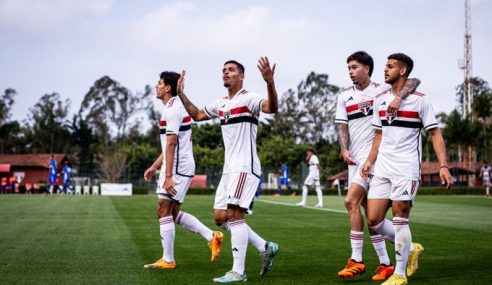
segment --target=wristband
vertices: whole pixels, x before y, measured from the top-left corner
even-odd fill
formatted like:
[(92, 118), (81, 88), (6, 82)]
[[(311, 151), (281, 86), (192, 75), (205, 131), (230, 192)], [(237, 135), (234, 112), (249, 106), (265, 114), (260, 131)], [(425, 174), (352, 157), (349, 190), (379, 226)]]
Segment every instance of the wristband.
[(445, 166), (441, 166), (440, 169), (444, 168), (449, 169), (449, 168), (446, 164)]

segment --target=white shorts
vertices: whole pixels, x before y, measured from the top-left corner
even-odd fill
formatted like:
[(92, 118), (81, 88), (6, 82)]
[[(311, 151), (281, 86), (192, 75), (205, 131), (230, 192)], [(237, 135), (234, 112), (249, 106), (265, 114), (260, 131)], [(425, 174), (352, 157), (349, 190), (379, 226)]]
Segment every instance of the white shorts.
[(169, 196), (163, 186), (165, 180), (165, 176), (164, 172), (161, 172), (157, 186), (156, 192), (159, 198), (169, 200), (175, 201), (179, 204), (183, 203), (187, 192), (190, 186), (192, 181), (192, 177), (188, 177), (175, 174), (173, 176), (173, 185), (177, 193), (173, 196)]
[(258, 177), (250, 173), (241, 172), (239, 173), (231, 173), (223, 174), (217, 189), (214, 204), (214, 209), (226, 210), (228, 204), (236, 205), (246, 210), (248, 210), (257, 190), (260, 180)]
[(415, 180), (407, 179), (409, 178), (399, 179), (395, 179), (383, 178), (374, 176), (370, 183), (370, 187), (368, 193), (368, 199), (388, 199), (394, 201), (410, 201), (414, 202), (417, 193), (419, 182)]
[(484, 178), (483, 181), (483, 186), (486, 187), (490, 187), (491, 186), (490, 179), (488, 179)]
[(311, 186), (315, 185), (314, 186), (318, 187), (320, 186), (320, 182), (319, 178), (317, 179), (310, 175), (308, 175), (308, 176), (305, 180), (304, 185)]
[(357, 165), (348, 165), (348, 182), (349, 188), (352, 183), (355, 183), (359, 185), (364, 188), (364, 189), (367, 193), (369, 186), (370, 182), (370, 178), (367, 180), (363, 179), (363, 178), (360, 173), (360, 168), (363, 164), (359, 164)]

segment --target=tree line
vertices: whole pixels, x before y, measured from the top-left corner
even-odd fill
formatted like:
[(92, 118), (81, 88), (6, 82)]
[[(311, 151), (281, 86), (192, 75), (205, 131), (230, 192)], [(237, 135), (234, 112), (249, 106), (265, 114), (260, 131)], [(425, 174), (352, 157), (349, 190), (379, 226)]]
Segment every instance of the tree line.
[[(79, 175), (98, 176), (112, 182), (119, 181), (123, 176), (127, 180), (140, 179), (144, 171), (161, 152), (158, 125), (160, 118), (159, 110), (155, 108), (152, 88), (148, 85), (138, 92), (133, 92), (108, 76), (103, 76), (94, 82), (85, 95), (77, 112), (70, 116), (71, 100), (62, 100), (59, 93), (45, 94), (30, 108), (26, 119), (22, 122), (11, 120), (11, 112), (18, 94), (14, 88), (5, 89), (0, 98), (0, 154), (41, 153), (66, 153)], [(337, 94), (340, 88), (330, 83), (328, 74), (311, 72), (295, 88), (285, 91), (279, 101), (279, 112), (262, 120), (259, 125), (258, 140), (259, 155), (264, 167), (278, 168), (281, 162), (287, 163), (295, 176), (303, 162), (306, 149), (316, 148), (322, 167), (322, 174), (326, 178), (346, 168), (340, 156), (334, 121)], [(463, 98), (464, 83), (456, 87), (457, 108), (449, 113), (438, 113), (438, 118), (441, 123), (450, 161), (464, 160), (459, 154), (470, 145), (475, 149), (475, 159), (491, 161), (492, 153), (489, 149), (492, 142), (492, 91), (485, 80), (478, 77), (473, 79), (474, 92), (473, 117), (463, 119), (458, 110)], [(197, 173), (220, 174), (224, 155), (220, 123), (213, 123), (193, 125), (193, 136)], [(434, 161), (431, 142), (423, 135), (423, 160)]]

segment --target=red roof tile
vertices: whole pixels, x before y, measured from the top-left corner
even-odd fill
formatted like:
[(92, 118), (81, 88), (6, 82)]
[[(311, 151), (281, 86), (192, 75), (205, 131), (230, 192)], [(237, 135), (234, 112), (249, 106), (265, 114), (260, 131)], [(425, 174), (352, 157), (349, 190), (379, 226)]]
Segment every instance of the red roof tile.
[[(27, 166), (42, 167), (49, 168), (49, 163), (51, 159), (51, 154), (0, 154), (0, 164), (8, 164), (12, 166)], [(54, 158), (58, 165), (60, 164), (62, 160), (66, 157), (64, 154), (53, 154)]]

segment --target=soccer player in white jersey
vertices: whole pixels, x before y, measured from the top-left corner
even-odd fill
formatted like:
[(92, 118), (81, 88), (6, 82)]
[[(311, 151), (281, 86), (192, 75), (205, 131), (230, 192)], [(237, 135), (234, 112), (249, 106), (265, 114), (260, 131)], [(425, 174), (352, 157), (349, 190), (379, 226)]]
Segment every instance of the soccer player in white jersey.
[(492, 171), (492, 167), (485, 162), (484, 161), (485, 164), (481, 169), (480, 171), (479, 178), (482, 178), (482, 184), (486, 191), (485, 195), (488, 196), (490, 196), (491, 176)]
[(323, 196), (320, 184), (320, 165), (319, 160), (315, 153), (314, 149), (309, 149), (306, 154), (306, 160), (308, 164), (309, 171), (308, 175), (305, 180), (302, 191), (302, 198), (301, 202), (300, 202), (295, 205), (303, 207), (306, 206), (306, 203), (308, 191), (308, 187), (314, 186), (317, 194), (318, 199), (318, 203), (313, 207), (319, 208), (323, 208)]
[(214, 282), (220, 283), (243, 282), (247, 280), (245, 272), (245, 260), (248, 241), (260, 252), (263, 262), (260, 272), (261, 277), (270, 270), (278, 250), (278, 244), (271, 242), (267, 242), (252, 230), (246, 223), (244, 218), (253, 199), (258, 185), (261, 173), (261, 167), (256, 148), (256, 139), (258, 123), (260, 112), (269, 113), (276, 113), (278, 109), (278, 100), (274, 82), (275, 64), (271, 67), (267, 57), (261, 57), (258, 62), (258, 67), (267, 86), (268, 99), (264, 99), (259, 95), (248, 91), (243, 88), (244, 72), (244, 66), (238, 62), (233, 60), (226, 62), (222, 70), (223, 83), (228, 90), (228, 95), (217, 100), (201, 109), (192, 104), (186, 96), (182, 93), (184, 76), (183, 71), (178, 88), (178, 94), (191, 117), (196, 121), (202, 121), (216, 118), (220, 119), (225, 151), (224, 165), (222, 177), (216, 192), (214, 207), (214, 218), (217, 225), (231, 232), (231, 238), (233, 258), (233, 269), (220, 278), (214, 278)]
[(156, 87), (157, 98), (163, 102), (164, 110), (159, 124), (162, 152), (152, 165), (144, 173), (144, 179), (150, 182), (159, 166), (161, 169), (157, 186), (158, 206), (157, 213), (160, 226), (160, 234), (163, 250), (163, 257), (151, 264), (143, 265), (147, 269), (173, 269), (176, 265), (174, 257), (175, 223), (194, 233), (198, 233), (208, 241), (208, 245), (212, 252), (211, 261), (215, 261), (220, 253), (223, 235), (220, 231), (212, 231), (191, 214), (181, 211), (180, 207), (184, 200), (195, 171), (195, 164), (192, 151), (191, 130), (191, 118), (186, 111), (180, 99), (177, 95), (177, 83), (180, 76), (178, 73), (165, 71), (160, 74), (160, 79)]
[[(346, 61), (348, 66), (349, 75), (354, 85), (341, 90), (338, 96), (335, 122), (338, 128), (338, 138), (343, 159), (348, 164), (349, 174), (349, 189), (344, 202), (349, 216), (350, 228), (350, 240), (352, 253), (345, 268), (338, 273), (339, 278), (351, 278), (366, 272), (362, 254), (364, 235), (363, 231), (364, 225), (361, 209), (361, 205), (366, 209), (366, 200), (369, 182), (362, 179), (359, 173), (359, 168), (367, 158), (371, 148), (375, 130), (370, 126), (373, 112), (373, 102), (376, 95), (390, 88), (386, 83), (382, 85), (371, 81), (371, 77), (374, 67), (374, 62), (372, 57), (364, 51), (357, 51), (349, 56)], [(371, 278), (375, 280), (384, 280), (391, 276), (394, 270), (387, 253), (384, 237), (369, 229), (372, 243), (378, 255), (380, 263), (376, 270), (376, 274)], [(390, 103), (390, 108), (393, 112), (398, 109), (401, 99), (414, 91), (420, 82), (416, 79), (408, 79), (401, 93)]]
[(385, 69), (385, 82), (392, 85), (390, 90), (378, 95), (374, 103), (372, 124), (376, 130), (370, 154), (361, 169), (361, 175), (367, 179), (373, 169), (368, 196), (368, 224), (376, 231), (384, 235), (387, 228), (383, 226), (386, 213), (391, 205), (393, 216), (393, 228), (395, 235), (395, 248), (396, 264), (394, 273), (383, 285), (397, 285), (408, 284), (407, 275), (411, 276), (418, 267), (418, 257), (423, 251), (420, 245), (414, 243), (414, 250), (411, 251), (412, 238), (409, 226), (410, 211), (416, 196), (420, 178), (421, 152), (421, 128), (425, 129), (431, 138), (434, 149), (440, 165), (439, 173), (442, 183), (450, 187), (453, 182), (448, 168), (444, 141), (432, 108), (425, 95), (417, 92), (411, 94), (401, 102), (400, 108), (397, 113), (388, 113), (387, 108), (389, 103), (401, 90), (413, 67), (413, 60), (405, 54), (397, 53), (389, 56)]

